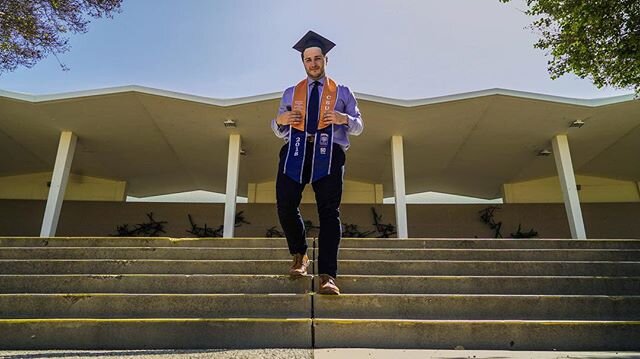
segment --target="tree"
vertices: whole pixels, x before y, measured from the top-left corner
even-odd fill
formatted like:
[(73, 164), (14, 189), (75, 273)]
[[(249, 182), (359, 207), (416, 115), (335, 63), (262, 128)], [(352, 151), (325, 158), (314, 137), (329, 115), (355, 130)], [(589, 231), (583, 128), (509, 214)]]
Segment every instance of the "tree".
[[(536, 17), (531, 26), (540, 32), (541, 37), (533, 47), (548, 51), (552, 58), (547, 64), (552, 80), (570, 72), (582, 78), (589, 78), (597, 87), (610, 86), (618, 88), (633, 88), (640, 97), (640, 0), (526, 0), (528, 7), (526, 14)], [(512, 0), (499, 0), (505, 3)]]
[[(86, 33), (89, 22), (88, 18), (113, 17), (113, 12), (120, 12), (121, 0), (0, 0), (0, 73), (14, 70), (19, 66), (32, 67), (39, 61), (50, 54), (57, 58), (57, 54), (63, 53), (69, 50), (67, 33)], [(58, 60), (63, 70), (68, 69)]]

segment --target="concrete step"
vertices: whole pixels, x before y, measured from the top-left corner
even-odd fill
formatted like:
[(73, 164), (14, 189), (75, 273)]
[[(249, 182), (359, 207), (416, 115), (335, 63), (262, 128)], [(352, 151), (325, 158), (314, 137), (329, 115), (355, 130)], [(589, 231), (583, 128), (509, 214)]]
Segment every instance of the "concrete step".
[(505, 350), (608, 350), (615, 351), (638, 350), (640, 346), (640, 321), (521, 321), (400, 320), (314, 319), (259, 319), (255, 318), (231, 319), (208, 318), (108, 319), (6, 319), (0, 320), (0, 347), (6, 349), (175, 349), (218, 348), (266, 348), (281, 347), (298, 348), (311, 347), (311, 324), (314, 328), (315, 348), (348, 347), (419, 349), (421, 348), (446, 349), (455, 348)]
[(342, 347), (418, 349), (422, 348), (441, 349), (452, 349), (458, 347), (477, 350), (486, 349), (498, 350), (502, 349), (513, 350), (612, 350), (619, 351), (640, 349), (640, 322), (634, 321), (524, 321), (520, 320), (504, 321), (489, 320), (485, 321), (435, 320), (389, 320), (335, 319), (314, 319), (316, 348)]
[(508, 320), (512, 319), (533, 320), (640, 320), (640, 296), (563, 296), (517, 295), (442, 295), (346, 294), (338, 296), (303, 294), (133, 294), (111, 293), (71, 293), (67, 294), (0, 294), (0, 318), (229, 318), (310, 318), (312, 296), (314, 303), (314, 318), (372, 319), (489, 320)]
[(69, 293), (67, 294), (0, 294), (0, 318), (164, 318), (311, 318), (311, 294), (134, 294), (112, 293)]
[[(562, 277), (550, 276), (373, 276), (339, 275), (337, 281), (342, 293), (349, 294), (381, 293), (404, 294), (511, 294), (556, 295), (561, 294), (572, 295), (638, 295), (640, 291), (640, 277), (567, 276)], [(317, 289), (318, 281), (316, 276), (313, 287)]]
[[(0, 247), (224, 247), (231, 248), (235, 247), (240, 248), (284, 248), (288, 246), (285, 238), (181, 238), (159, 237), (51, 237), (47, 238), (31, 237), (22, 237), (18, 238), (8, 237), (0, 237)], [(313, 243), (313, 238), (309, 238), (309, 243)]]
[(310, 291), (312, 278), (308, 276), (303, 278), (292, 279), (285, 275), (190, 275), (174, 274), (170, 275), (156, 274), (93, 275), (81, 274), (68, 274), (64, 275), (0, 275), (0, 293), (159, 293), (229, 293), (242, 294), (293, 293), (306, 293)]
[[(341, 248), (431, 248), (454, 249), (618, 249), (640, 249), (640, 240), (634, 239), (590, 239), (584, 240), (562, 239), (417, 239), (400, 239), (342, 238), (341, 243)], [(0, 247), (142, 247), (146, 246), (163, 247), (199, 247), (282, 248), (286, 247), (286, 240), (281, 238), (191, 238), (145, 237), (53, 237), (49, 238), (29, 237), (0, 237)], [(312, 243), (314, 239), (309, 237), (308, 242)]]
[[(381, 249), (345, 248), (340, 250), (340, 259), (347, 260), (473, 260), (496, 261), (640, 261), (640, 250), (609, 249), (605, 250), (595, 249), (454, 249)], [(189, 259), (194, 260), (201, 259), (245, 259), (249, 260), (262, 259), (290, 260), (291, 257), (287, 248), (219, 248), (197, 247), (42, 247), (5, 247), (0, 249), (0, 259), (166, 259)]]
[[(0, 260), (0, 273), (7, 274), (267, 274), (276, 275), (287, 274), (292, 262), (291, 260), (186, 260), (128, 259), (121, 260), (99, 259), (20, 259), (18, 260)], [(309, 273), (312, 274), (313, 266), (309, 266)]]
[[(545, 276), (640, 276), (640, 262), (555, 262), (533, 261), (400, 261), (340, 260), (339, 265), (340, 273), (344, 275), (468, 275)], [(99, 259), (0, 259), (0, 273), (7, 274), (286, 274), (291, 264), (291, 260), (178, 260), (132, 259), (119, 260)], [(311, 265), (310, 274), (317, 273), (316, 265)]]
[(360, 248), (358, 249), (341, 249), (339, 253), (340, 259), (359, 260), (473, 260), (496, 261), (640, 261), (640, 250), (633, 250), (615, 249), (611, 250), (589, 249), (465, 249), (368, 249)]
[(296, 319), (248, 318), (170, 318), (128, 319), (65, 318), (61, 319), (0, 319), (0, 347), (5, 350), (26, 349), (187, 349), (212, 348), (311, 348), (311, 319), (300, 318)]
[[(311, 287), (311, 276), (298, 279), (292, 279), (285, 275), (231, 275), (135, 274), (103, 275), (79, 274), (66, 274), (64, 275), (0, 275), (0, 293), (307, 293)], [(338, 284), (344, 294), (365, 293), (421, 294), (527, 294), (632, 295), (640, 294), (640, 277), (596, 277), (580, 276), (566, 277), (542, 276), (360, 276), (347, 275), (338, 277)]]
[(430, 248), (435, 249), (439, 248), (444, 249), (640, 249), (640, 240), (634, 239), (589, 239), (585, 240), (563, 239), (485, 239), (481, 238), (469, 239), (397, 239), (393, 238), (381, 239), (353, 238), (354, 239), (343, 238), (340, 244), (341, 248), (421, 248), (426, 249)]
[(6, 247), (0, 249), (0, 259), (163, 259), (168, 260), (172, 259), (211, 260), (243, 260), (267, 259), (276, 260), (291, 260), (291, 256), (287, 248), (217, 248), (195, 247), (79, 247), (47, 247), (43, 248), (25, 247)]
[[(338, 269), (342, 275), (424, 275), (433, 276), (438, 275), (501, 276), (630, 276), (640, 276), (640, 262), (594, 261), (570, 261), (566, 262), (554, 261), (463, 261), (429, 260), (340, 260)], [(316, 268), (314, 273), (318, 273)], [(317, 267), (317, 261), (314, 266)]]
[(375, 319), (486, 320), (507, 320), (512, 319), (535, 320), (640, 320), (640, 296), (566, 295), (454, 295), (447, 294), (437, 295), (430, 294), (418, 295), (378, 294), (344, 294), (339, 296), (321, 295), (314, 295), (314, 318)]

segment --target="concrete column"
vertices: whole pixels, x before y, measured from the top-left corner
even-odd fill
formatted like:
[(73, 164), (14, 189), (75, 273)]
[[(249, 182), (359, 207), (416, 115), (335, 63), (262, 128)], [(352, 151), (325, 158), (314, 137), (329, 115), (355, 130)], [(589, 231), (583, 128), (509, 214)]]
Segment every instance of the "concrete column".
[(227, 169), (225, 210), (224, 215), (224, 220), (223, 237), (228, 238), (232, 238), (234, 235), (236, 208), (238, 183), (240, 154), (241, 146), (240, 134), (231, 134), (229, 138), (228, 165)]
[(61, 134), (49, 191), (41, 230), (40, 237), (51, 237), (55, 236), (56, 231), (70, 171), (71, 166), (75, 151), (77, 140), (77, 136), (69, 131), (63, 131)]
[(395, 202), (395, 206), (397, 230), (397, 234), (398, 238), (408, 238), (407, 212), (406, 203), (405, 180), (403, 144), (403, 136), (396, 135), (391, 138), (392, 165)]
[(569, 147), (567, 135), (557, 135), (552, 140), (553, 152), (563, 195), (565, 207), (569, 223), (572, 238), (577, 239), (586, 239), (586, 233), (583, 220), (575, 178)]

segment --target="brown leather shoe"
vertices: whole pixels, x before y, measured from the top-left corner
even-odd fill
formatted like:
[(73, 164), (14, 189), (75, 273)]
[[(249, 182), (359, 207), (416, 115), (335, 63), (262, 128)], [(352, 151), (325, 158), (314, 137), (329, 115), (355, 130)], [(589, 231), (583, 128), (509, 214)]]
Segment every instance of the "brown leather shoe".
[(318, 294), (322, 294), (339, 295), (340, 291), (338, 287), (335, 282), (335, 278), (329, 275), (325, 274), (320, 274), (319, 279), (320, 277), (320, 282), (318, 292)]
[(305, 254), (295, 254), (293, 258), (293, 263), (289, 271), (290, 276), (295, 277), (301, 277), (307, 275), (307, 268), (309, 265), (309, 257)]

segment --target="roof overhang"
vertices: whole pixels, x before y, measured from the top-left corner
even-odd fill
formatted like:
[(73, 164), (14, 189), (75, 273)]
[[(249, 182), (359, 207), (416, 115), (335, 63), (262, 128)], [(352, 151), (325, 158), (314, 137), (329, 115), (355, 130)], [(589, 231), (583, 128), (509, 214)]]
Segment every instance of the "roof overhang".
[[(487, 198), (500, 197), (501, 184), (556, 175), (553, 157), (538, 157), (540, 149), (551, 149), (550, 139), (559, 134), (568, 134), (575, 173), (627, 180), (640, 181), (640, 167), (635, 164), (640, 148), (640, 103), (630, 95), (599, 99), (575, 99), (500, 89), (499, 88), (427, 99), (405, 100), (356, 93), (365, 124), (363, 135), (350, 138), (352, 145), (348, 152), (345, 179), (384, 184), (384, 196), (393, 196), (390, 139), (391, 135), (402, 135), (404, 139), (406, 189), (408, 194), (433, 191)], [(246, 197), (247, 183), (269, 181), (275, 178), (278, 150), (284, 143), (273, 135), (268, 122), (276, 115), (281, 92), (235, 99), (215, 99), (137, 86), (122, 87), (48, 95), (29, 95), (0, 91), (0, 176), (49, 171), (53, 168), (60, 132), (67, 129), (76, 133), (79, 139), (72, 169), (73, 173), (127, 181), (129, 194), (137, 197), (201, 189), (224, 193), (229, 133), (240, 133), (246, 155), (241, 157), (239, 194)], [(586, 121), (582, 128), (570, 128), (568, 124), (577, 119)], [(237, 128), (224, 128), (225, 119), (236, 119)]]

